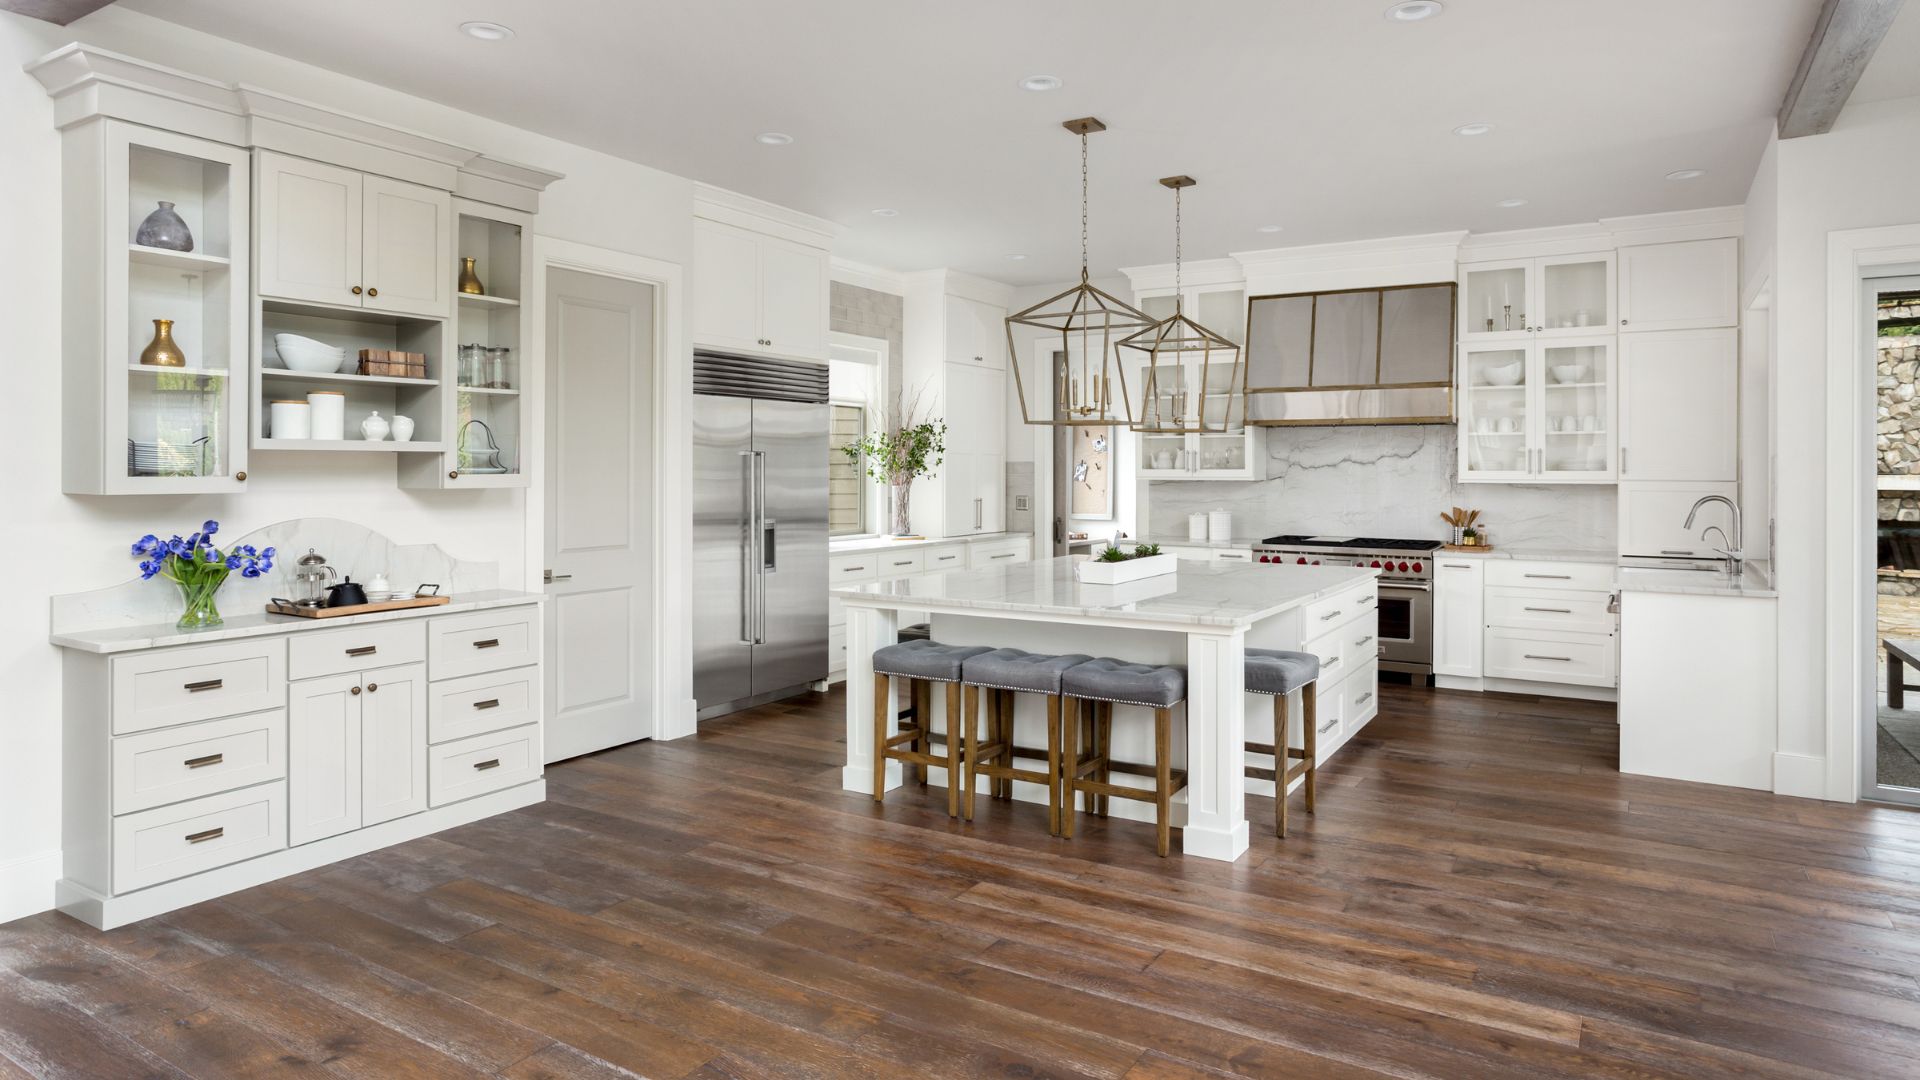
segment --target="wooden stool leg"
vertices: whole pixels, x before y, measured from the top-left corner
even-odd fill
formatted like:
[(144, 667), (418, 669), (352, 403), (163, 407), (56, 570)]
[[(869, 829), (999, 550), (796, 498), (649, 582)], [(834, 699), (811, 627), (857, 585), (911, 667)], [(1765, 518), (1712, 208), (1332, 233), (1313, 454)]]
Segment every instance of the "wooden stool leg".
[[(1006, 690), (1001, 692), (1003, 696), (1002, 723), (1002, 734), (1006, 748), (1004, 764), (1010, 767), (1016, 762), (1013, 750), (1015, 738), (1015, 721), (1017, 705), (1017, 697), (1014, 691)], [(1012, 778), (1002, 778), (1000, 796), (1004, 800), (1012, 801), (1014, 794), (1014, 782)]]
[[(973, 820), (975, 805), (975, 789), (979, 766), (979, 688), (967, 684), (964, 688), (964, 700), (965, 764), (962, 781), (964, 785), (962, 796), (963, 817), (969, 822)], [(950, 722), (950, 731), (954, 728)]]
[(1060, 748), (1061, 738), (1060, 723), (1062, 711), (1062, 698), (1058, 695), (1050, 695), (1047, 699), (1047, 744), (1049, 828), (1050, 834), (1058, 836), (1061, 832), (1061, 752)]
[(1273, 720), (1275, 732), (1273, 740), (1275, 783), (1275, 831), (1279, 838), (1286, 839), (1288, 826), (1288, 774), (1291, 768), (1289, 722), (1287, 695), (1274, 694)]
[[(923, 680), (912, 682), (915, 705), (916, 737), (910, 746), (917, 754), (931, 753), (930, 733), (932, 684)], [(916, 779), (920, 787), (926, 788), (929, 778), (928, 765), (917, 762), (914, 766)]]
[[(1007, 705), (1005, 691), (990, 688), (987, 692), (990, 711), (989, 741), (997, 746), (1004, 747), (1008, 740)], [(990, 799), (1000, 799), (1002, 794), (1003, 780), (998, 776), (990, 778), (988, 795)], [(1011, 755), (997, 748), (990, 760), (997, 765), (1011, 765)]]
[[(1098, 702), (1082, 701), (1080, 708), (1080, 741), (1089, 756), (1097, 756), (1097, 723)], [(1091, 814), (1095, 812), (1095, 794), (1085, 791), (1082, 796), (1082, 811)], [(1082, 763), (1077, 755), (1069, 765), (1070, 774), (1078, 779), (1079, 767)]]
[[(1100, 703), (1097, 738), (1101, 763), (1098, 778), (1102, 784), (1111, 783), (1111, 771), (1110, 766), (1113, 703)], [(1098, 797), (1098, 816), (1102, 818), (1108, 817), (1111, 797), (1103, 794)]]
[(889, 676), (876, 673), (874, 681), (874, 707), (873, 758), (874, 778), (873, 797), (876, 802), (884, 802), (886, 767), (886, 744), (889, 726), (889, 699), (890, 681)]
[(1304, 804), (1307, 813), (1313, 814), (1315, 810), (1317, 763), (1317, 683), (1308, 683), (1304, 689), (1303, 729), (1306, 769), (1303, 787), (1305, 795)]
[(1061, 787), (1061, 835), (1068, 839), (1074, 838), (1077, 807), (1075, 803), (1076, 775), (1079, 761), (1080, 727), (1082, 704), (1078, 699), (1066, 698), (1063, 706), (1066, 712), (1060, 725), (1062, 736), (1061, 765), (1058, 775)]
[(946, 761), (946, 776), (949, 817), (960, 817), (960, 785), (962, 736), (960, 729), (962, 718), (962, 686), (957, 682), (947, 683), (946, 702), (946, 732), (945, 739)]
[(1157, 851), (1159, 856), (1167, 857), (1170, 847), (1170, 802), (1172, 792), (1170, 739), (1171, 709), (1155, 709), (1155, 752), (1156, 774), (1155, 802), (1157, 831)]

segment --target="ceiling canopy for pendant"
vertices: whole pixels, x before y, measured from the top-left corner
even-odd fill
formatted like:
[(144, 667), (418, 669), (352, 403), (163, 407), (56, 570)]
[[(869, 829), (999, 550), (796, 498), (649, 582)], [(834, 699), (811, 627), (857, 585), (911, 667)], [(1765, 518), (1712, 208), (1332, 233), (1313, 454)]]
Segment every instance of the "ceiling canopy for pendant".
[[(1087, 250), (1088, 190), (1088, 136), (1106, 128), (1097, 118), (1089, 117), (1066, 121), (1062, 126), (1081, 137), (1081, 266), (1079, 283), (1064, 292), (1005, 318), (1009, 362), (1013, 368), (1024, 423), (1038, 426), (1132, 425), (1131, 403), (1117, 349), (1121, 339), (1155, 325), (1151, 317), (1089, 282)], [(1033, 327), (1045, 331), (1036, 349), (1023, 350), (1016, 339), (1015, 326)], [(1023, 377), (1023, 366), (1033, 378)]]
[(1141, 405), (1132, 411), (1131, 429), (1148, 434), (1221, 433), (1242, 430), (1246, 418), (1247, 374), (1240, 345), (1184, 315), (1181, 191), (1198, 183), (1193, 178), (1183, 175), (1160, 179), (1159, 183), (1173, 190), (1175, 198), (1175, 305), (1173, 313), (1118, 343), (1132, 355), (1141, 355)]

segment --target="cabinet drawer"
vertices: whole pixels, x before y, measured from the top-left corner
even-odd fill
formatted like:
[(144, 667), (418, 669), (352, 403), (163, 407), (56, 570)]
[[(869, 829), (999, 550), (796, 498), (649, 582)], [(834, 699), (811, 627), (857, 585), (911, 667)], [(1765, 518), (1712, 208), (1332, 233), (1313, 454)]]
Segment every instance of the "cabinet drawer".
[(1254, 557), (1251, 549), (1214, 549), (1212, 556), (1212, 561), (1220, 563), (1235, 563), (1250, 564), (1254, 562)]
[(1335, 595), (1311, 602), (1303, 607), (1302, 635), (1311, 641), (1332, 628), (1343, 626), (1354, 619), (1377, 610), (1377, 583), (1371, 579)]
[(335, 629), (295, 632), (288, 639), (288, 666), (290, 679), (299, 680), (418, 662), (426, 657), (424, 620), (411, 619)]
[(1378, 714), (1379, 705), (1377, 660), (1369, 659), (1340, 684), (1339, 691), (1342, 698), (1342, 738), (1349, 738)]
[(1487, 560), (1485, 583), (1490, 587), (1498, 586), (1611, 592), (1616, 568), (1609, 563), (1577, 563)]
[(495, 673), (486, 673), (433, 683), (428, 704), (428, 742), (441, 743), (536, 722), (540, 719), (542, 704), (540, 670), (536, 665)]
[(928, 549), (925, 554), (925, 568), (928, 572), (963, 569), (968, 569), (967, 547), (963, 546), (949, 546)]
[(884, 552), (861, 552), (852, 554), (838, 555), (829, 557), (829, 588), (838, 585), (855, 584), (877, 580)]
[(847, 667), (848, 656), (847, 645), (847, 633), (844, 625), (829, 628), (828, 639), (828, 669), (832, 672), (844, 672)]
[(113, 820), (113, 893), (122, 894), (285, 848), (286, 800), (284, 780), (270, 783), (123, 816)]
[(1365, 665), (1377, 660), (1379, 645), (1375, 625), (1371, 620), (1360, 621), (1346, 620), (1334, 629), (1308, 641), (1303, 650), (1319, 657), (1321, 661), (1320, 684), (1323, 688), (1344, 680)]
[(527, 605), (430, 619), (427, 625), (429, 678), (435, 681), (485, 672), (500, 671), (535, 664), (540, 661), (539, 610), (537, 606)]
[(1616, 639), (1610, 635), (1565, 633), (1552, 631), (1527, 631), (1490, 626), (1486, 635), (1485, 675), (1491, 677), (1609, 687), (1617, 685)]
[(898, 551), (883, 551), (875, 553), (875, 559), (878, 564), (878, 574), (882, 579), (921, 573), (926, 567), (924, 550), (911, 549)]
[(1485, 594), (1485, 618), (1487, 626), (1524, 629), (1553, 630), (1608, 634), (1615, 630), (1616, 616), (1608, 611), (1610, 593), (1562, 590), (1501, 588), (1488, 588)]
[(997, 566), (1031, 561), (1031, 542), (1027, 537), (1012, 540), (992, 541), (972, 544), (968, 548), (968, 568), (978, 568), (988, 566)]
[(266, 712), (208, 721), (120, 737), (112, 741), (112, 813), (124, 814), (283, 778), (286, 772), (286, 710), (277, 709)]
[(122, 734), (284, 706), (287, 671), (286, 642), (275, 639), (164, 649), (113, 658), (112, 663), (112, 732)]
[(539, 725), (535, 724), (434, 746), (429, 749), (429, 805), (436, 807), (537, 779), (542, 773)]

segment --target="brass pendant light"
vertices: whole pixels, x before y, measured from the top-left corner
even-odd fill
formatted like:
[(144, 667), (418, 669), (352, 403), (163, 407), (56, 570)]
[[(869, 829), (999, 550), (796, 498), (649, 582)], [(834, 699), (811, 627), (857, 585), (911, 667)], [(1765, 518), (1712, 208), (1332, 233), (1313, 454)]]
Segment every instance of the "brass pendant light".
[[(1181, 191), (1198, 183), (1185, 175), (1160, 179), (1159, 183), (1175, 192), (1175, 311), (1150, 327), (1122, 339), (1120, 347), (1144, 354), (1141, 403), (1130, 426), (1134, 431), (1149, 434), (1227, 433), (1242, 430), (1246, 418), (1247, 375), (1240, 346), (1184, 314)], [(1197, 367), (1197, 401), (1189, 388), (1188, 368)]]
[[(1081, 137), (1081, 268), (1079, 285), (1005, 318), (1009, 361), (1012, 365), (1024, 423), (1037, 426), (1098, 426), (1133, 423), (1131, 404), (1117, 349), (1120, 339), (1155, 325), (1151, 317), (1090, 283), (1087, 252), (1088, 186), (1088, 136), (1106, 128), (1097, 118), (1089, 117), (1066, 121), (1062, 126)], [(1023, 361), (1014, 330), (1016, 326), (1038, 327), (1059, 338), (1057, 348), (1044, 338), (1032, 367), (1033, 383), (1022, 377)], [(1028, 392), (1043, 395), (1050, 390), (1053, 400), (1050, 408), (1043, 399), (1030, 401)], [(1043, 385), (1038, 378), (1044, 370), (1049, 380)]]

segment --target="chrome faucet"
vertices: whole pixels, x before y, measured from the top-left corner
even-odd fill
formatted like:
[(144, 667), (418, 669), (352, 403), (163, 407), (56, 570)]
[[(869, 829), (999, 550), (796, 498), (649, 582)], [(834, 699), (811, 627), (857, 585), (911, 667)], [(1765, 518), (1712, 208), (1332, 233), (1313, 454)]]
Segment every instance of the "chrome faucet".
[(1701, 497), (1691, 507), (1683, 525), (1684, 529), (1691, 529), (1702, 506), (1715, 502), (1724, 504), (1731, 514), (1732, 537), (1729, 542), (1726, 530), (1716, 525), (1707, 527), (1700, 535), (1704, 541), (1708, 533), (1717, 532), (1721, 534), (1724, 547), (1715, 549), (1716, 553), (1726, 558), (1729, 576), (1738, 578), (1743, 571), (1744, 558), (1741, 540), (1741, 513), (1736, 501), (1722, 495), (1714, 494)]

